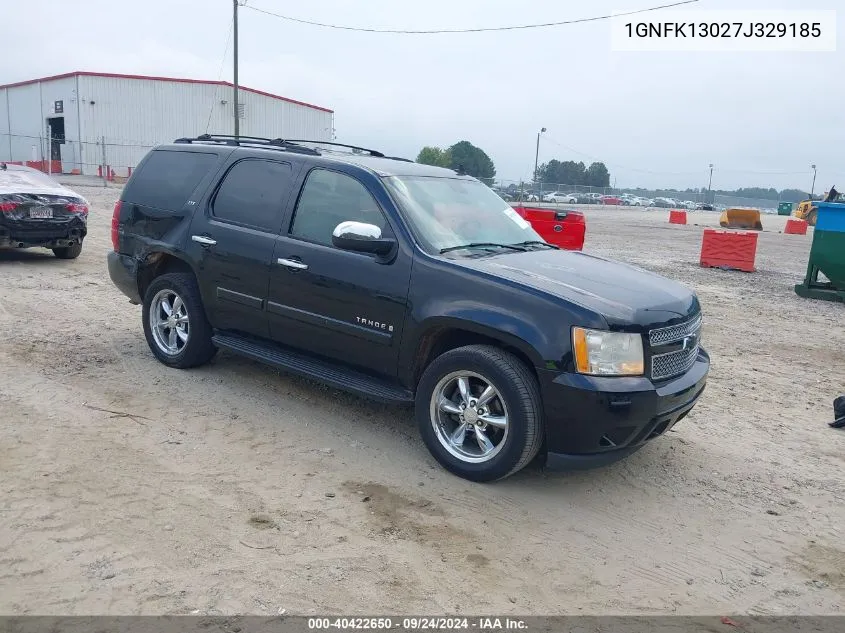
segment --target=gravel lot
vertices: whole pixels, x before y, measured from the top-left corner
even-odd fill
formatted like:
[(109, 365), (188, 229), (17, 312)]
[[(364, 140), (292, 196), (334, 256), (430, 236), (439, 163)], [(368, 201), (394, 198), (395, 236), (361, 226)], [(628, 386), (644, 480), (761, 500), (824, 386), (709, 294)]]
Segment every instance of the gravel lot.
[(223, 353), (208, 367), (190, 371), (169, 370), (154, 360), (143, 338), (139, 312), (111, 284), (105, 266), (111, 211), (118, 189), (79, 189), (93, 203), (89, 235), (81, 259), (61, 262), (46, 251), (0, 252), (0, 587), (0, 614), (27, 614), (352, 613), (677, 614), (829, 614), (845, 612), (845, 432), (828, 428), (834, 397), (845, 391), (845, 305), (799, 299), (791, 287), (803, 277), (812, 236), (781, 235), (785, 218), (766, 216), (758, 250), (758, 272), (751, 274), (698, 268), (702, 224), (716, 225), (714, 213), (691, 213), (691, 226), (669, 226), (666, 211), (588, 209), (587, 250), (634, 263), (689, 284), (699, 293), (705, 314), (704, 342), (714, 358), (710, 382), (701, 403), (676, 429), (622, 463), (590, 473), (545, 473), (534, 467), (502, 483), (475, 486), (439, 469), (417, 437), (410, 409), (379, 406)]

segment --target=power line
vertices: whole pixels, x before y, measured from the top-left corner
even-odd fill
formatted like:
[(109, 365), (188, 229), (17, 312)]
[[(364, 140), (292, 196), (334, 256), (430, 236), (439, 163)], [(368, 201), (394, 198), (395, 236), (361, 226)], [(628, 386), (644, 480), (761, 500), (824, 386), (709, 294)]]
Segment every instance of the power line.
[(279, 14), (252, 6), (245, 6), (244, 8), (285, 20), (307, 25), (338, 30), (385, 34), (411, 34), (415, 35), (470, 33), (520, 30), (552, 27), (605, 20), (613, 18), (638, 14), (695, 3), (700, 0), (682, 0), (676, 2), (637, 10), (597, 16), (552, 22), (494, 27), (486, 27), (458, 29), (415, 30), (395, 29), (380, 29), (331, 24), (307, 20)]
[(595, 161), (604, 162), (606, 165), (626, 171), (645, 173), (656, 175), (694, 175), (700, 173), (700, 171), (680, 172), (661, 172), (639, 168), (634, 168), (612, 162), (604, 161), (599, 157), (585, 153), (561, 143), (548, 136), (543, 136), (544, 139), (562, 148)]
[[(226, 59), (233, 31), (233, 20), (230, 20), (228, 33), (223, 55), (222, 57), (218, 74), (218, 82), (222, 79), (223, 72)], [(206, 129), (206, 134), (208, 131), (213, 113), (214, 106), (216, 101), (216, 95), (214, 100), (212, 102), (209, 112)], [(218, 92), (219, 88), (215, 90), (215, 94)]]
[[(574, 148), (565, 145), (548, 136), (542, 137), (551, 143), (574, 153), (595, 161), (600, 161), (611, 167), (627, 171), (657, 175), (673, 175), (677, 176), (696, 175), (707, 169), (685, 172), (675, 172), (657, 171), (639, 168), (630, 167), (613, 162), (604, 161), (599, 157), (585, 153)], [(778, 171), (780, 170), (768, 171), (718, 168), (717, 172), (726, 173), (752, 175), (803, 175), (807, 173), (807, 170), (797, 171)]]

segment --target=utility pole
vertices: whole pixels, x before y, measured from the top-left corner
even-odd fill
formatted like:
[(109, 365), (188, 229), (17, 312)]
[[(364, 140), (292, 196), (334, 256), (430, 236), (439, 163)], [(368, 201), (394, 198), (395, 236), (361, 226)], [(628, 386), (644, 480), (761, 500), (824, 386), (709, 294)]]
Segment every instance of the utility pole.
[(546, 132), (546, 128), (542, 127), (540, 131), (538, 132), (537, 136), (535, 156), (535, 161), (534, 180), (535, 188), (538, 180), (538, 167), (539, 145), (540, 137), (541, 133)]
[(710, 202), (711, 192), (712, 188), (712, 184), (713, 168), (714, 166), (711, 162), (709, 165), (710, 173), (708, 187), (708, 193), (706, 202)]
[(811, 190), (810, 197), (811, 201), (813, 196), (814, 191), (815, 179), (816, 181), (817, 165), (812, 163), (811, 168), (812, 168), (814, 172)]
[(239, 101), (238, 70), (238, 0), (233, 0), (233, 56), (234, 60), (233, 81), (233, 100), (234, 122), (234, 136), (239, 137)]

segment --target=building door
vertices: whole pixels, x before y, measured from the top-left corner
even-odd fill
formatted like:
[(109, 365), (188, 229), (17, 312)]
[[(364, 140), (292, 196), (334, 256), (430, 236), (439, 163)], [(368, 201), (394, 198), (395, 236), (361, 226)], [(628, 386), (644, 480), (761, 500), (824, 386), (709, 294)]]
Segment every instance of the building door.
[[(47, 129), (50, 136), (49, 141), (49, 155), (48, 157), (50, 161), (62, 161), (62, 146), (65, 142), (65, 121), (63, 116), (47, 118)], [(51, 172), (56, 170), (50, 168)]]

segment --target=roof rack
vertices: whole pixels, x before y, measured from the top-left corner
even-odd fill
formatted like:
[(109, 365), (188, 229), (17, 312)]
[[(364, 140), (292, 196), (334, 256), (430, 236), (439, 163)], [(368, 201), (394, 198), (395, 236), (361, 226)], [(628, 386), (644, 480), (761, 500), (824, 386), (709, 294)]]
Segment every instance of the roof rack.
[(209, 134), (203, 134), (193, 138), (185, 137), (176, 139), (173, 143), (214, 143), (233, 146), (260, 147), (268, 149), (275, 149), (317, 156), (321, 155), (317, 149), (300, 144), (303, 143), (315, 144), (319, 147), (326, 146), (347, 148), (353, 150), (353, 153), (366, 153), (373, 157), (412, 163), (416, 161), (404, 158), (388, 156), (379, 151), (348, 144), (333, 142), (302, 139), (295, 139), (269, 138), (239, 135)]
[(318, 151), (281, 138), (269, 139), (269, 138), (238, 135), (203, 134), (195, 138), (184, 137), (175, 140), (174, 143), (186, 143), (188, 144), (196, 142), (207, 143), (215, 143), (233, 146), (247, 146), (260, 147), (313, 155), (319, 155)]
[(313, 143), (317, 145), (324, 146), (324, 145), (348, 148), (358, 152), (368, 152), (371, 156), (381, 158), (386, 158), (385, 154), (379, 151), (348, 144), (333, 142), (302, 139), (291, 139), (286, 142), (297, 143)]

